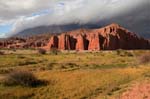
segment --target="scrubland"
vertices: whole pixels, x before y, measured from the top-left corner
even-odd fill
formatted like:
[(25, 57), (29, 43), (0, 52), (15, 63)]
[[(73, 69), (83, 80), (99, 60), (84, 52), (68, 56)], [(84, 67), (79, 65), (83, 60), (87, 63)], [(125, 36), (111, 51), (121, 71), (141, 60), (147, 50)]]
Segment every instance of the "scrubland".
[[(88, 52), (69, 51), (63, 52), (58, 52), (57, 54), (50, 52), (43, 54), (38, 53), (38, 51), (34, 50), (1, 50), (2, 54), (0, 56), (0, 99), (121, 99), (121, 95), (126, 92), (132, 83), (137, 82), (141, 82), (147, 80), (149, 81), (150, 77), (150, 50), (139, 50), (131, 51), (122, 50), (110, 51)], [(12, 72), (17, 72), (16, 75), (22, 75), (20, 72), (20, 74), (16, 71), (23, 71), (30, 72), (29, 75), (32, 74), (34, 79), (33, 81), (31, 77), (30, 75), (30, 80), (27, 78), (27, 82), (34, 81), (32, 82), (38, 85), (36, 86), (30, 86), (24, 82), (18, 82), (24, 80), (25, 77), (29, 77), (24, 74), (18, 79), (17, 76), (12, 76)], [(35, 80), (39, 81), (43, 81), (47, 83), (39, 84), (34, 82)], [(11, 80), (15, 81), (15, 84), (10, 84)], [(11, 77), (16, 77), (17, 79), (13, 78)], [(7, 79), (10, 78), (12, 79)]]

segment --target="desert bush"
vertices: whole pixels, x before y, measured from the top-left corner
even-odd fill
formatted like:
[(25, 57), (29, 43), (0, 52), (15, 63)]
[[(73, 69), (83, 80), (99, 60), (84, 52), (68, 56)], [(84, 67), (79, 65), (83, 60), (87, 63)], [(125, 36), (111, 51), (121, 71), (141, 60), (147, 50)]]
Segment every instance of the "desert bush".
[(122, 56), (127, 56), (131, 57), (134, 56), (132, 52), (127, 51), (125, 50), (119, 49), (115, 52), (117, 52), (117, 55)]
[(14, 52), (18, 51), (14, 48), (11, 50)]
[(59, 64), (57, 63), (55, 63), (51, 62), (53, 63), (48, 63), (47, 65), (47, 69), (50, 70), (55, 69), (53, 68)]
[(4, 68), (6, 69), (0, 69), (0, 74), (5, 74), (9, 73), (14, 69), (11, 68), (7, 69), (9, 68)]
[(29, 87), (35, 87), (42, 84), (46, 84), (46, 82), (41, 80), (38, 80), (34, 75), (34, 74), (28, 71), (13, 71), (7, 75), (3, 82), (4, 85), (8, 86), (19, 85)]
[(68, 65), (70, 67), (77, 67), (79, 66), (75, 63), (66, 63), (66, 65)]
[(46, 54), (46, 50), (41, 48), (39, 50), (38, 48), (38, 53), (42, 54)]
[(131, 52), (127, 52), (126, 50), (125, 55), (131, 57), (135, 55)]
[(0, 51), (0, 55), (4, 55), (4, 52), (2, 51)]
[(75, 63), (62, 63), (60, 69), (65, 69), (78, 68), (80, 66)]
[(142, 55), (139, 57), (139, 63), (142, 64), (150, 63), (150, 54), (148, 53), (146, 53)]
[(52, 48), (50, 51), (50, 53), (57, 55), (58, 55), (59, 51), (57, 48)]
[(117, 55), (122, 56), (123, 56), (124, 50), (120, 49), (119, 49), (117, 50), (116, 51)]
[(19, 66), (31, 65), (39, 63), (35, 60), (31, 59), (32, 60), (26, 60), (18, 61), (16, 64)]

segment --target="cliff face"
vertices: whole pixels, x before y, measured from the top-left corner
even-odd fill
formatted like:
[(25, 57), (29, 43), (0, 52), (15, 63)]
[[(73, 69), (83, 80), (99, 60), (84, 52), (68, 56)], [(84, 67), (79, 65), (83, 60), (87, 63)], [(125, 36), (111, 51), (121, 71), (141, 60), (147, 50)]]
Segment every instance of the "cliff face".
[(60, 50), (96, 50), (94, 51), (103, 50), (108, 50), (125, 49), (150, 49), (150, 43), (149, 41), (139, 37), (133, 33), (121, 27), (117, 24), (112, 24), (103, 28), (97, 29), (90, 29), (92, 30), (85, 29), (81, 29), (64, 33), (63, 33), (60, 35), (56, 36), (52, 36), (48, 44), (44, 48), (47, 50), (49, 50), (53, 48), (56, 48)]

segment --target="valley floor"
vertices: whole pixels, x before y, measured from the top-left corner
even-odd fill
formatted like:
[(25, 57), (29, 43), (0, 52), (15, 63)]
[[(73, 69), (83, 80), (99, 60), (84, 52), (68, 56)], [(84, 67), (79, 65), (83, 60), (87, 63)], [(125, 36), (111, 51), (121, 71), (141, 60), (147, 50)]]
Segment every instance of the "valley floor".
[[(141, 50), (129, 51), (121, 50), (111, 51), (89, 52), (75, 52), (77, 51), (69, 52), (60, 52), (56, 53), (50, 52), (44, 55), (40, 54), (34, 50), (2, 50), (5, 54), (0, 56), (0, 99), (150, 99), (150, 62), (145, 62), (141, 63), (141, 55), (149, 55), (150, 50)], [(17, 70), (23, 70), (32, 72), (37, 78), (48, 82), (48, 84), (35, 87), (27, 87), (19, 85), (11, 86), (5, 86), (2, 82), (11, 72)]]

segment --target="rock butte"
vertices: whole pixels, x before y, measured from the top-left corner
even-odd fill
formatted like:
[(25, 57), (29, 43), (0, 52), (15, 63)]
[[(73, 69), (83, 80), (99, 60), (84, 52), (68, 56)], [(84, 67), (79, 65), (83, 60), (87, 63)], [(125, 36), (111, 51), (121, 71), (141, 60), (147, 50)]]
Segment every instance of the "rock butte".
[(125, 49), (129, 49), (127, 50), (134, 49), (150, 49), (150, 43), (149, 41), (137, 36), (137, 35), (123, 28), (117, 24), (112, 24), (103, 28), (97, 29), (80, 29), (64, 33), (61, 34), (56, 36), (56, 35), (51, 37), (49, 42), (46, 46), (42, 47), (47, 50), (50, 50), (54, 48), (61, 50), (88, 50), (92, 51), (107, 50)]

